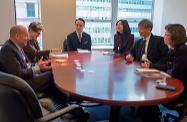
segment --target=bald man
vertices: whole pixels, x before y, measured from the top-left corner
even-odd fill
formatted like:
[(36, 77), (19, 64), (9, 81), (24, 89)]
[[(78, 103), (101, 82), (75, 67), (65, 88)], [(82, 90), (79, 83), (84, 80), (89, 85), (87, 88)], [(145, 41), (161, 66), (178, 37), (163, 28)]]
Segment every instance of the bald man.
[(2, 48), (1, 49), (0, 54), (0, 58), (1, 70), (4, 72), (15, 75), (25, 80), (34, 90), (35, 91), (42, 91), (44, 90), (53, 84), (53, 76), (51, 70), (51, 66), (46, 65), (49, 63), (51, 62), (49, 61), (42, 61), (42, 57), (38, 62), (38, 63), (33, 66), (33, 64), (27, 63), (26, 62), (26, 58), (24, 54), (24, 52), (22, 52), (22, 48), (25, 46), (26, 46), (28, 39), (28, 34), (27, 30), (24, 26), (18, 25), (14, 25), (10, 30), (10, 39), (6, 41)]

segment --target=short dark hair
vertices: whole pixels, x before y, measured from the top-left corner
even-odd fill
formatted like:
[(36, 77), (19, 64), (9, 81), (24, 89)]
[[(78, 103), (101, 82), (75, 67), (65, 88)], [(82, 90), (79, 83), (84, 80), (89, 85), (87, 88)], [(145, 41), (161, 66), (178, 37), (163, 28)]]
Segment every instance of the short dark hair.
[(165, 26), (165, 30), (169, 32), (171, 37), (172, 42), (171, 43), (171, 44), (174, 48), (185, 44), (187, 40), (186, 33), (186, 31), (184, 27), (180, 24), (169, 24)]
[[(120, 22), (121, 21), (123, 26), (123, 31), (125, 35), (127, 35), (131, 33), (131, 29), (130, 28), (127, 20), (119, 20), (116, 22), (116, 27), (119, 21)], [(117, 32), (118, 34), (120, 33), (118, 32)]]
[(141, 20), (138, 24), (139, 27), (139, 25), (142, 26), (147, 29), (147, 28), (151, 28), (151, 30), (152, 32), (153, 24), (150, 20), (146, 19)]
[(43, 29), (42, 24), (39, 22), (31, 22), (28, 28), (28, 30), (29, 32), (31, 28), (34, 32), (42, 31)]
[(78, 20), (82, 21), (85, 26), (85, 20), (83, 18), (79, 18), (75, 20), (75, 25), (77, 21)]

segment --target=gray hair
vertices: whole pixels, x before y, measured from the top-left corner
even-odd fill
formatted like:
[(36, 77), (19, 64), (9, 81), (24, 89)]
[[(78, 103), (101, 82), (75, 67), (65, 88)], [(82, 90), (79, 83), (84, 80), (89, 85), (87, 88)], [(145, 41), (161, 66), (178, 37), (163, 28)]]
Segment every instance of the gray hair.
[(145, 19), (141, 20), (138, 24), (138, 26), (143, 26), (145, 29), (150, 28), (151, 28), (151, 31), (153, 27), (153, 23), (149, 20), (147, 19)]

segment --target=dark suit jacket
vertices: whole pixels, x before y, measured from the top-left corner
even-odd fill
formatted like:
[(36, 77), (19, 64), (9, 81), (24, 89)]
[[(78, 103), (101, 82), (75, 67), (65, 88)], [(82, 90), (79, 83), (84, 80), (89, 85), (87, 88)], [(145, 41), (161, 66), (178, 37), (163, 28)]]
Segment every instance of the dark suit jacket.
[[(119, 53), (125, 55), (126, 55), (126, 54), (132, 47), (134, 43), (134, 35), (132, 34), (125, 35), (121, 34), (115, 34), (114, 37), (114, 47), (113, 51), (117, 53)], [(119, 51), (118, 49), (119, 46)]]
[(47, 59), (49, 56), (50, 50), (45, 50), (41, 51), (39, 46), (38, 42), (37, 42), (33, 40), (30, 40), (26, 43), (28, 44), (24, 47), (23, 48), (23, 49), (29, 60), (33, 63), (39, 62), (37, 61), (43, 56), (44, 59)]
[(80, 42), (77, 35), (76, 31), (72, 33), (67, 36), (67, 50), (70, 51), (77, 51), (77, 47), (78, 48), (84, 49), (91, 50), (91, 44), (92, 46), (91, 39), (90, 35), (84, 32), (82, 33), (81, 44)]
[(38, 74), (34, 74), (32, 68), (27, 66), (27, 64), (25, 60), (24, 60), (21, 52), (14, 43), (10, 40), (9, 40), (5, 42), (5, 43), (1, 49), (0, 54), (0, 58), (1, 70), (4, 72), (15, 75), (27, 81), (28, 84), (36, 91), (42, 91), (47, 88), (53, 84), (53, 76), (51, 71), (42, 72)]
[(184, 90), (187, 94), (187, 62), (186, 64), (187, 60), (187, 47), (184, 43), (184, 45), (182, 45), (178, 47), (177, 46), (174, 50), (170, 50), (168, 54), (167, 70), (167, 71), (171, 71), (167, 73), (171, 73), (171, 76), (175, 78), (177, 78), (183, 82), (184, 88)]
[[(151, 68), (152, 68), (156, 67), (153, 65), (160, 64), (166, 64), (167, 60), (168, 46), (164, 44), (164, 42), (163, 37), (158, 36), (154, 36), (152, 33), (151, 35), (148, 46), (147, 53), (147, 57), (151, 62)], [(142, 53), (141, 55), (142, 50), (143, 42), (144, 44), (143, 39), (140, 39), (136, 41), (133, 47), (129, 52), (134, 58), (134, 60), (136, 60), (141, 61)]]
[(187, 94), (187, 62), (186, 64), (187, 60), (187, 45), (184, 44), (184, 45), (179, 46), (174, 49), (175, 50), (170, 49), (167, 56), (167, 63), (164, 65), (157, 65), (157, 67), (171, 75), (172, 77), (177, 78), (182, 81), (182, 82), (184, 86), (184, 90)]
[(11, 40), (7, 40), (1, 49), (0, 54), (0, 62), (2, 67), (1, 68), (2, 71), (5, 72), (18, 76), (24, 79), (32, 78), (33, 76), (33, 72), (32, 68), (27, 68), (27, 66), (25, 60), (24, 60), (22, 55), (21, 52)]

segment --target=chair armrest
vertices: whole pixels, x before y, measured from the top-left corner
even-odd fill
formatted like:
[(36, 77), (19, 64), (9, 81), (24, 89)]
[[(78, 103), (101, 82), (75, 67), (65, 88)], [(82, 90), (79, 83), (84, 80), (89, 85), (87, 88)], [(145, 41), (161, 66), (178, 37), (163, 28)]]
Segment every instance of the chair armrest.
[(73, 104), (75, 105), (71, 105), (61, 109), (60, 110), (53, 113), (50, 113), (42, 117), (35, 120), (34, 122), (45, 122), (50, 121), (59, 117), (62, 115), (66, 114), (66, 113), (70, 112), (75, 109), (80, 108), (80, 106)]

